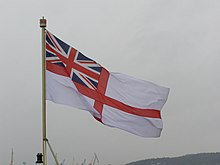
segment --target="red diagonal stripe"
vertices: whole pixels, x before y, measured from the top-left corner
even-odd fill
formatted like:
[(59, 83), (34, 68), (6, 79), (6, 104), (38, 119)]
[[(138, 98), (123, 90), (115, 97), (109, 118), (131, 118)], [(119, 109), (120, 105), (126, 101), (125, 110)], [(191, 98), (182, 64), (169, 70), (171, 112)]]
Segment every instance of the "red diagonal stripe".
[(48, 50), (53, 53), (65, 64), (67, 64), (68, 60), (66, 57), (65, 57), (60, 53), (56, 50), (53, 50), (55, 49), (51, 47), (51, 44), (50, 46), (47, 42), (46, 45), (46, 50)]
[(78, 60), (79, 63), (84, 64), (98, 64), (96, 62), (92, 61), (82, 61)]
[(90, 85), (93, 89), (97, 89), (96, 88), (89, 80), (88, 81), (86, 77), (81, 74), (78, 74)]
[(57, 45), (55, 41), (54, 42), (52, 35), (51, 37), (52, 33), (51, 35), (47, 30), (47, 34), (51, 41), (59, 51), (61, 51), (59, 47)]

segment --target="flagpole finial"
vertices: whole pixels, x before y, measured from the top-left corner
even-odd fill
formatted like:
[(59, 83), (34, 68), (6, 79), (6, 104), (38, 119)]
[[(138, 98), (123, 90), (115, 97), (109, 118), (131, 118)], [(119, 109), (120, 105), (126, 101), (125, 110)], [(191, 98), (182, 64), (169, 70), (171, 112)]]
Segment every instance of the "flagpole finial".
[(41, 20), (40, 18), (40, 26), (41, 28), (45, 28), (47, 23), (47, 21), (44, 17), (44, 15)]

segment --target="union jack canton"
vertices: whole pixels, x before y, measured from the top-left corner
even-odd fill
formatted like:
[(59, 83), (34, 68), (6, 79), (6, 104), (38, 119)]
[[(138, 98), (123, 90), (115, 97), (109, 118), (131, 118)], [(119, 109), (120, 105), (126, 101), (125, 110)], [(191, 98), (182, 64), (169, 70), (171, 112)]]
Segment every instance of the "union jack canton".
[(46, 31), (46, 68), (47, 70), (59, 75), (69, 77), (73, 82), (77, 89), (81, 94), (90, 98), (94, 100), (94, 108), (99, 114), (98, 116), (94, 116), (98, 121), (102, 122), (101, 119), (103, 107), (103, 99), (106, 101), (105, 94), (110, 73), (103, 67), (97, 63), (93, 60), (85, 56), (80, 52), (62, 41), (48, 31)]
[[(71, 78), (73, 82), (80, 84), (88, 88), (95, 90), (97, 90), (98, 86), (98, 82), (100, 77), (101, 72), (104, 68), (102, 66), (91, 59), (83, 55), (82, 53), (75, 49), (71, 47), (52, 34), (47, 31), (46, 34), (46, 62), (54, 65), (50, 65), (46, 68), (50, 70), (50, 66), (53, 66), (53, 72), (55, 70), (61, 74), (61, 75), (70, 77)], [(62, 70), (62, 74), (60, 70)]]

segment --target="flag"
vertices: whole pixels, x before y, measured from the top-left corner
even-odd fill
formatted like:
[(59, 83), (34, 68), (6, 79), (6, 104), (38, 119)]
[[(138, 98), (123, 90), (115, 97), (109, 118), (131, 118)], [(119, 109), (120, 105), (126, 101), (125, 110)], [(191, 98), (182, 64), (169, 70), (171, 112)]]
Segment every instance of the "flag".
[(46, 99), (54, 102), (60, 104), (68, 105), (80, 109), (89, 111), (97, 120), (105, 125), (121, 129), (142, 137), (158, 137), (161, 133), (163, 124), (161, 117), (161, 110), (167, 99), (169, 91), (169, 89), (144, 80), (139, 79), (120, 73), (116, 73), (110, 72), (99, 64), (64, 42), (48, 31), (46, 31)]

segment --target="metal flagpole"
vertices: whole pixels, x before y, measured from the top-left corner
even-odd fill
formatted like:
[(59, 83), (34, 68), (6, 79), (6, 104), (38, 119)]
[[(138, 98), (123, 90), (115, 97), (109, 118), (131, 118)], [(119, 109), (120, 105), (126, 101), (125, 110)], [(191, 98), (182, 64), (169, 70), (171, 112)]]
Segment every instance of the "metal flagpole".
[(13, 165), (14, 161), (13, 163), (13, 149), (12, 147), (11, 156), (11, 161), (10, 165)]
[(43, 139), (42, 138), (43, 145), (43, 165), (45, 165), (47, 164), (46, 145), (47, 141), (46, 134), (46, 86), (45, 69), (46, 71), (45, 62), (45, 38), (46, 22), (46, 18), (45, 20), (43, 16), (41, 20), (40, 18), (40, 26), (42, 30), (42, 131)]

